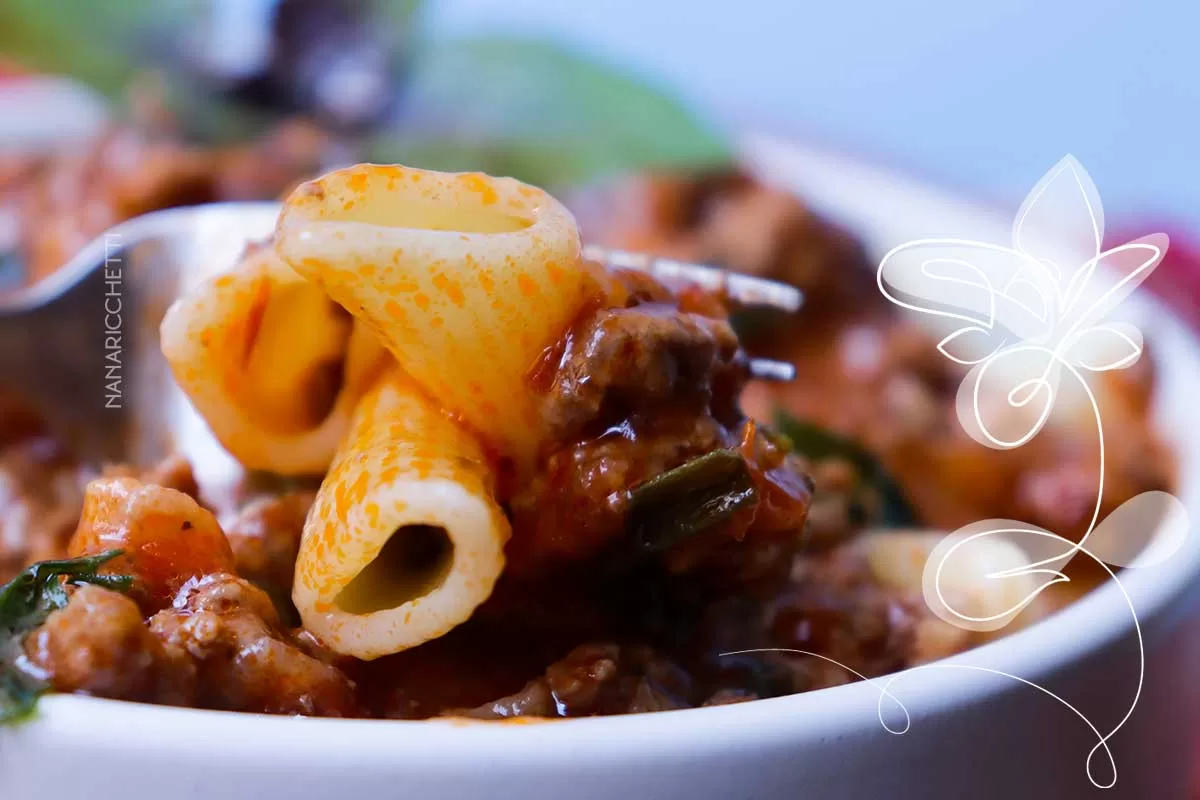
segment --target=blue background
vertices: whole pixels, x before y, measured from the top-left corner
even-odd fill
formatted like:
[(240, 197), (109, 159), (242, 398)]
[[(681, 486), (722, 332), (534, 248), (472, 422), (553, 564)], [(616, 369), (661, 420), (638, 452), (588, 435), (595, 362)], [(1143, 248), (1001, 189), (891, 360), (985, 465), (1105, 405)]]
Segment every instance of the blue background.
[(1061, 0), (1052, 3), (1035, 0), (823, 0), (736, 0), (441, 0), (427, 6), (425, 23), (435, 35), (498, 31), (547, 34), (667, 83), (704, 110), (736, 125), (798, 135), (1015, 208), (1042, 173), (1069, 151), (1079, 157), (1097, 184), (1110, 220), (1168, 219), (1197, 231), (1200, 223), (1200, 0)]

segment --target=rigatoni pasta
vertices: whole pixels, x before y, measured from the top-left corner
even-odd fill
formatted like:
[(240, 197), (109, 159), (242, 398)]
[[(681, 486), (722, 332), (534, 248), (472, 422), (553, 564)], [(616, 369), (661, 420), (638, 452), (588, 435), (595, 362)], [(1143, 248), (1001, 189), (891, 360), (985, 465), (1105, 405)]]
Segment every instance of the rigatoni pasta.
[(464, 621), (489, 595), (504, 566), (503, 548), (511, 533), (508, 520), (494, 498), (495, 478), (477, 439), (450, 418), (406, 374), (392, 370), (358, 405), (352, 426), (308, 516), (297, 562), (293, 597), (306, 627), (339, 653), (370, 659), (408, 648), (437, 637)]
[[(590, 554), (619, 564), (668, 546), (672, 535), (635, 515), (630, 488), (694, 458), (700, 461), (664, 484), (692, 538), (739, 539), (751, 524), (764, 531), (787, 530), (803, 521), (810, 492), (753, 424), (742, 429), (735, 398), (746, 375), (729, 322), (681, 308), (683, 301), (647, 277), (618, 277), (581, 258), (579, 233), (571, 213), (546, 193), (510, 179), (361, 164), (302, 185), (286, 200), (274, 234), (274, 250), (253, 250), (239, 267), (176, 304), (163, 325), (163, 347), (178, 379), (224, 444), (245, 464), (280, 472), (328, 471), (305, 523), (291, 595), (306, 629), (337, 653), (368, 660), (416, 647), (464, 623), (490, 595), (505, 566), (512, 519), (521, 520), (526, 539), (511, 549), (514, 579), (524, 580), (559, 559), (568, 564)], [(587, 383), (589, 402), (580, 405), (548, 387)], [(586, 440), (611, 428), (619, 441), (591, 443)], [(323, 387), (319, 378), (334, 368), (343, 380)], [(618, 467), (604, 453), (634, 450)], [(629, 525), (654, 528), (630, 538)], [(687, 570), (694, 553), (671, 568)], [(772, 499), (760, 504), (759, 483)]]
[[(930, 478), (927, 461), (952, 444), (941, 424), (955, 373), (929, 367), (937, 343), (861, 305), (845, 248), (806, 210), (737, 176), (713, 175), (662, 198), (651, 215), (685, 235), (672, 255), (775, 276), (788, 272), (804, 287), (819, 324), (792, 330), (802, 365), (792, 407), (809, 419), (779, 418), (782, 436), (745, 415), (740, 401), (750, 376), (784, 372), (747, 357), (729, 314), (742, 277), (674, 291), (652, 275), (613, 264), (651, 264), (651, 273), (682, 272), (668, 262), (614, 256), (605, 270), (580, 263), (575, 223), (551, 198), (510, 180), (366, 165), (315, 180), (288, 201), (276, 242), (248, 249), (241, 264), (178, 301), (163, 327), (163, 347), (180, 382), (229, 450), (250, 467), (323, 475), (319, 491), (251, 477), (222, 498), (181, 459), (110, 469), (83, 492), (80, 480), (93, 469), (65, 455), (38, 422), (0, 396), (0, 475), (10, 519), (0, 520), (0, 575), (45, 557), (1, 589), (0, 722), (24, 717), (44, 689), (224, 710), (384, 719), (575, 717), (721, 705), (875, 677), (959, 652), (989, 638), (1035, 590), (1045, 589), (1014, 624), (1040, 618), (1092, 584), (1090, 572), (1038, 576), (1016, 540), (938, 533), (947, 487)], [(1107, 501), (1170, 485), (1171, 473), (1146, 425), (1151, 372), (1126, 384), (1134, 471), (1117, 449), (1101, 500), (1080, 497), (1081, 458), (1065, 426), (1047, 426), (1043, 449), (1005, 468), (1006, 488), (952, 502), (954, 515), (1024, 520), (1026, 511), (1053, 516), (1056, 530)]]
[(580, 258), (580, 237), (572, 215), (548, 193), (513, 180), (472, 173), (450, 174), (393, 166), (361, 165), (331, 173), (298, 188), (286, 202), (276, 230), (276, 250), (295, 270), (311, 280), (374, 331), (410, 375), (500, 451), (520, 461), (530, 456), (542, 432), (537, 406), (524, 381), (539, 354), (561, 335), (583, 308), (599, 299), (596, 278)]
[(234, 270), (212, 278), (172, 306), (161, 325), (161, 346), (175, 377), (224, 447), (247, 467), (291, 475), (324, 473), (348, 428), (354, 406), (389, 359), (378, 341), (316, 287), (294, 272), (267, 245), (250, 247)]

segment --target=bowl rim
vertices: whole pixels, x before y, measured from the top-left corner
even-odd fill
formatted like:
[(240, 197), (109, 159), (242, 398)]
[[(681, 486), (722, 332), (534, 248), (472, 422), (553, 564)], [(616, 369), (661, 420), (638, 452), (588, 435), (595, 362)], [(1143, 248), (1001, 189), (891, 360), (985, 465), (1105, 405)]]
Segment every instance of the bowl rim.
[[(267, 752), (296, 759), (323, 758), (366, 762), (395, 756), (402, 743), (406, 761), (418, 758), (431, 765), (448, 764), (468, 753), (470, 758), (526, 764), (529, 748), (568, 750), (587, 740), (589, 753), (598, 758), (638, 759), (691, 758), (717, 741), (772, 742), (820, 734), (851, 733), (879, 725), (880, 680), (904, 685), (903, 700), (911, 711), (933, 716), (968, 702), (974, 704), (1012, 688), (1010, 683), (972, 680), (963, 669), (941, 675), (935, 680), (913, 680), (920, 667), (875, 679), (799, 694), (729, 705), (639, 714), (557, 720), (476, 721), (454, 718), (415, 721), (291, 717), (163, 706), (72, 695), (50, 695), (42, 698), (32, 720), (8, 731), (0, 730), (0, 737), (36, 730), (40, 736), (64, 740), (86, 737), (92, 743), (110, 729), (121, 747), (148, 753), (174, 747), (164, 730), (184, 730), (232, 760), (254, 761)], [(1110, 580), (1053, 615), (994, 641), (937, 662), (933, 666), (978, 665), (1035, 680), (1135, 633), (1127, 602), (1137, 609), (1142, 623), (1165, 616), (1200, 576), (1200, 540), (1190, 534), (1172, 559), (1149, 568), (1125, 570), (1119, 583)], [(850, 173), (856, 181), (884, 182), (897, 198), (914, 197), (1000, 224), (1002, 215), (899, 175), (785, 140), (750, 134), (741, 143), (752, 165), (814, 168), (833, 180)], [(1153, 337), (1172, 358), (1168, 366), (1161, 363), (1157, 415), (1168, 420), (1182, 420), (1186, 399), (1200, 391), (1200, 340), (1162, 303), (1144, 293), (1137, 299), (1154, 319)], [(1200, 428), (1172, 425), (1181, 465), (1178, 495), (1195, 518), (1200, 518), (1200, 472), (1190, 463), (1200, 459)], [(788, 184), (811, 201), (822, 189)], [(1171, 391), (1164, 391), (1162, 377), (1170, 378)], [(650, 741), (652, 749), (637, 749)]]

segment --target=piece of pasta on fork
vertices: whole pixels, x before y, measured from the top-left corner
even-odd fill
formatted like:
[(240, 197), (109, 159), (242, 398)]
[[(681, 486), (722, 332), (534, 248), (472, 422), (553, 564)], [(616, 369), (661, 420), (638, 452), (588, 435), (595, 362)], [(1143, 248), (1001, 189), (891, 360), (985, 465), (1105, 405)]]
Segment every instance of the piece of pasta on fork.
[[(567, 354), (587, 364), (590, 348), (611, 345), (570, 338), (605, 335), (596, 315), (637, 305), (640, 324), (664, 337), (658, 350), (645, 350), (642, 367), (663, 399), (686, 394), (688, 406), (712, 402), (714, 375), (730, 375), (731, 386), (754, 374), (786, 379), (787, 366), (747, 359), (723, 316), (725, 302), (767, 302), (788, 310), (800, 297), (784, 287), (672, 262), (629, 263), (629, 254), (585, 253), (572, 215), (549, 194), (511, 179), (361, 164), (301, 185), (285, 202), (271, 244), (248, 252), (241, 265), (175, 303), (162, 326), (163, 349), (179, 382), (230, 452), (248, 466), (289, 474), (326, 473), (301, 541), (292, 596), (307, 629), (338, 653), (371, 659), (420, 645), (465, 621), (490, 595), (504, 568), (515, 489), (529, 482), (558, 435), (539, 372), (558, 369)], [(752, 426), (736, 435), (712, 420), (706, 449), (741, 446), (724, 457), (729, 465), (747, 463), (745, 478), (771, 486), (789, 524), (803, 519), (809, 493), (803, 482), (767, 477), (781, 465)], [(698, 284), (716, 294), (692, 311), (678, 309), (668, 284)], [(630, 388), (615, 380), (590, 386), (596, 419)], [(689, 452), (682, 447), (664, 461), (641, 479), (651, 478)], [(755, 516), (744, 502), (735, 509), (743, 527)], [(637, 281), (621, 277), (631, 268), (647, 274)]]

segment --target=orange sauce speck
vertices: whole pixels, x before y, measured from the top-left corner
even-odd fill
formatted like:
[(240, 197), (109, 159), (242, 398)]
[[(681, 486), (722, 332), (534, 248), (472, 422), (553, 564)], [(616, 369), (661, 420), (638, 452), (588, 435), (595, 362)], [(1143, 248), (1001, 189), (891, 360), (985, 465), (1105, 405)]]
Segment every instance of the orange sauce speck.
[(532, 297), (536, 295), (538, 291), (537, 283), (525, 273), (520, 273), (517, 278), (518, 285), (522, 294), (526, 297)]
[(461, 286), (458, 281), (454, 280), (444, 273), (439, 272), (433, 276), (433, 282), (436, 287), (445, 294), (456, 306), (461, 307), (465, 304), (465, 296)]
[(468, 173), (461, 176), (460, 181), (470, 190), (479, 194), (483, 205), (492, 205), (499, 201), (498, 195), (494, 189), (487, 180), (485, 176), (479, 173)]
[(495, 286), (495, 280), (491, 270), (484, 269), (477, 272), (479, 283), (483, 290), (490, 295), (494, 292)]
[(398, 321), (402, 321), (406, 319), (406, 313), (404, 308), (398, 303), (389, 300), (385, 305), (384, 310), (389, 316)]

